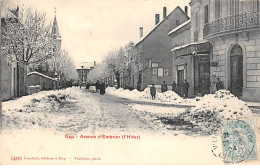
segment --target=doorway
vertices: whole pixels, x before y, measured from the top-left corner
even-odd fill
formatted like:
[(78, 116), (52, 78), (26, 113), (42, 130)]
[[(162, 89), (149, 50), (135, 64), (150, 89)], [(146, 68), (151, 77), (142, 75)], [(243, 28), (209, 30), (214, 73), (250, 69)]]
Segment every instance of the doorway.
[(231, 49), (230, 60), (230, 70), (231, 74), (230, 77), (231, 77), (230, 81), (231, 81), (230, 85), (230, 89), (231, 93), (238, 97), (240, 97), (242, 96), (243, 82), (243, 55), (242, 48), (238, 45), (237, 44)]
[(210, 92), (210, 63), (209, 54), (197, 54), (199, 55), (195, 56), (194, 63), (194, 93), (200, 95), (209, 94)]
[(177, 93), (181, 96), (185, 95), (184, 94), (183, 90), (184, 76), (184, 69), (180, 70), (177, 70)]

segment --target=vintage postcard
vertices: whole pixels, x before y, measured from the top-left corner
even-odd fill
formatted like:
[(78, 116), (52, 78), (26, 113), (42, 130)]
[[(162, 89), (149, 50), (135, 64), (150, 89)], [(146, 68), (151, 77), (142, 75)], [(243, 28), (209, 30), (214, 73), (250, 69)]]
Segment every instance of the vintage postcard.
[(260, 0), (88, 0), (0, 0), (1, 10), (1, 55), (0, 60), (1, 104), (0, 165), (6, 165), (212, 165), (260, 165), (260, 8)]

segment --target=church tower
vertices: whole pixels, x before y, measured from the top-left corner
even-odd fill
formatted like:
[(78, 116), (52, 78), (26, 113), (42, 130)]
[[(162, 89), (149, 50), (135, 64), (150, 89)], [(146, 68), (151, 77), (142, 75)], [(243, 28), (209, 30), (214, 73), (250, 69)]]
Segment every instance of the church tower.
[(56, 7), (55, 9), (55, 14), (53, 23), (52, 28), (51, 35), (54, 40), (55, 40), (54, 44), (53, 49), (54, 52), (59, 51), (61, 47), (61, 37), (59, 33), (58, 22), (57, 24), (56, 13)]

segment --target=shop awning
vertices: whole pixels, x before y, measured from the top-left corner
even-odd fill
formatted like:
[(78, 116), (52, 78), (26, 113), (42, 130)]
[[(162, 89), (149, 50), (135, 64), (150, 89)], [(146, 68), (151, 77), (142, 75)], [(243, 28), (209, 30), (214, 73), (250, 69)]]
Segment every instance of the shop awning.
[(174, 54), (174, 56), (178, 57), (181, 56), (190, 55), (194, 55), (203, 54), (205, 52), (210, 52), (210, 51), (212, 47), (211, 43), (207, 41), (200, 41), (202, 42), (197, 42), (188, 44), (181, 46), (176, 47), (171, 50)]

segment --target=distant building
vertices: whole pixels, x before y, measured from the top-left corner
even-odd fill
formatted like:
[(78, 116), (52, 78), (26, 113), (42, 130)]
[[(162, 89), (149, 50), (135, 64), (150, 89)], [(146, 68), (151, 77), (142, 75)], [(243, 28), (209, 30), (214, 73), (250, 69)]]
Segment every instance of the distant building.
[(82, 83), (86, 83), (88, 78), (88, 74), (91, 69), (96, 65), (96, 63), (94, 60), (94, 64), (92, 64), (89, 62), (83, 62), (78, 66), (76, 67), (76, 71), (77, 71), (79, 76), (79, 80), (80, 84)]
[(143, 27), (140, 28), (140, 40), (135, 44), (135, 48), (137, 52), (140, 57), (140, 66), (136, 72), (132, 72), (131, 76), (132, 76), (131, 80), (133, 80), (134, 86), (141, 90), (152, 84), (161, 85), (165, 80), (168, 85), (172, 83), (172, 73), (173, 75), (172, 66), (172, 61), (171, 54), (170, 50), (172, 49), (172, 38), (168, 34), (172, 29), (189, 20), (189, 18), (185, 12), (178, 6), (168, 15), (167, 15), (166, 11), (166, 7), (163, 8), (163, 19), (161, 22), (159, 14), (155, 14), (155, 26), (147, 35), (143, 36)]

